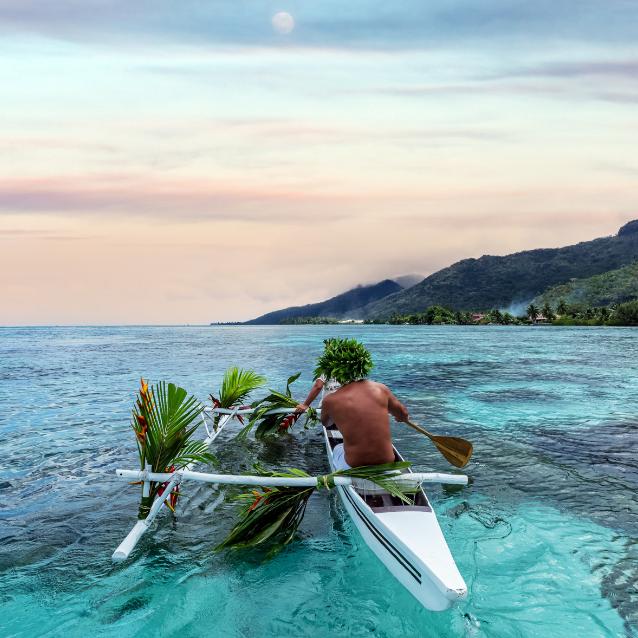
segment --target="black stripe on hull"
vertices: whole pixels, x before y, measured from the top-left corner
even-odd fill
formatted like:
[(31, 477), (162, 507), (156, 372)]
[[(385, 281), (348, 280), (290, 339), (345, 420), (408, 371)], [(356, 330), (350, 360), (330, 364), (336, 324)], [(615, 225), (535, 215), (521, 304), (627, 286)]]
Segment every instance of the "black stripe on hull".
[(342, 492), (346, 497), (359, 517), (373, 535), (379, 542), (416, 581), (421, 585), (421, 574), (389, 540), (383, 536), (379, 530), (373, 526), (349, 493), (347, 487), (342, 487)]

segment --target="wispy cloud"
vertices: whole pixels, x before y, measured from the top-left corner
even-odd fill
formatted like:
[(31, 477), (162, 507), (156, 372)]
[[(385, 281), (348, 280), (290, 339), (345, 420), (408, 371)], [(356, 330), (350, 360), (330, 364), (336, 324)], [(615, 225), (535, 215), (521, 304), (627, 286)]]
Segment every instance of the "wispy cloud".
[(0, 228), (0, 241), (4, 240), (13, 242), (23, 240), (29, 241), (32, 240), (39, 240), (55, 242), (60, 241), (84, 241), (93, 237), (89, 235), (83, 234), (60, 233), (60, 231), (40, 229), (8, 228)]
[[(10, 214), (21, 213), (35, 213), (77, 215), (111, 214), (144, 217), (166, 217), (174, 219), (245, 220), (258, 222), (289, 221), (299, 214), (321, 210), (323, 219), (337, 220), (346, 214), (338, 211), (353, 198), (348, 195), (313, 193), (273, 188), (218, 185), (205, 181), (187, 180), (161, 181), (106, 177), (89, 179), (85, 176), (79, 176), (75, 179), (70, 177), (8, 180), (0, 182), (0, 211)], [(310, 216), (306, 221), (311, 223), (315, 217)]]
[(496, 74), (492, 77), (546, 77), (569, 78), (597, 77), (616, 78), (623, 78), (634, 82), (638, 76), (638, 59), (598, 60), (585, 59), (577, 61), (558, 61), (532, 66), (514, 67)]
[[(542, 69), (513, 72), (502, 75), (500, 79), (477, 79), (461, 83), (414, 84), (379, 86), (359, 92), (394, 97), (430, 98), (474, 96), (497, 96), (522, 95), (571, 100), (578, 98), (630, 104), (638, 101), (638, 88), (628, 72), (622, 75), (614, 71), (609, 71), (609, 75), (605, 75), (605, 68), (600, 68), (596, 74), (589, 75), (583, 68), (581, 74), (574, 68), (568, 73), (566, 67), (562, 76), (559, 67), (554, 69), (549, 67)], [(598, 82), (582, 83), (584, 77), (605, 78), (607, 82), (602, 85)]]

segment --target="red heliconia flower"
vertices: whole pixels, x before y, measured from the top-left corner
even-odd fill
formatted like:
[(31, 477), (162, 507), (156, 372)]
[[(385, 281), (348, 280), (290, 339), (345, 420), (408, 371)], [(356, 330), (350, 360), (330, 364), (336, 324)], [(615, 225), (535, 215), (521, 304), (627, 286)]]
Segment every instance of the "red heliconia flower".
[(284, 418), (281, 423), (279, 427), (280, 431), (285, 431), (289, 429), (298, 419), (302, 413), (293, 413)]
[(177, 503), (179, 496), (179, 485), (174, 488), (169, 498), (168, 505), (171, 510), (174, 513)]
[(252, 511), (256, 508), (263, 497), (264, 495), (254, 490), (252, 492), (255, 497), (254, 501), (248, 509), (248, 513)]
[[(244, 425), (244, 418), (242, 415), (238, 414), (236, 416), (241, 425)], [(239, 409), (248, 409), (252, 407), (253, 406), (248, 405), (244, 405), (239, 407), (241, 408)]]
[(143, 444), (145, 443), (146, 435), (148, 429), (148, 425), (144, 416), (140, 415), (135, 415), (140, 429), (136, 431), (136, 435), (140, 443)]
[[(166, 482), (162, 484), (158, 490), (157, 495), (161, 497), (165, 490), (168, 485), (168, 482)], [(164, 471), (167, 473), (171, 473), (175, 471), (175, 467), (174, 465)]]
[(148, 383), (142, 378), (140, 381), (141, 386), (140, 391), (140, 396), (142, 400), (144, 407), (149, 408), (151, 402), (152, 394), (148, 387)]

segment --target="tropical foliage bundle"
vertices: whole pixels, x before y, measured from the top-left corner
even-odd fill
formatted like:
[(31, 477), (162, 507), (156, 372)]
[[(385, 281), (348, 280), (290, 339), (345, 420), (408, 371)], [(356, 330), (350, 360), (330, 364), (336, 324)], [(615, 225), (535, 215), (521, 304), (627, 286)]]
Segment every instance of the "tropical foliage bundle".
[[(141, 468), (152, 468), (156, 472), (171, 472), (194, 462), (214, 462), (214, 456), (207, 452), (203, 441), (192, 441), (192, 436), (199, 425), (204, 406), (195, 398), (187, 394), (186, 390), (173, 384), (162, 381), (151, 387), (142, 379), (140, 388), (132, 414), (132, 427), (135, 432)], [(142, 498), (138, 517), (145, 519), (155, 497), (162, 494), (165, 486), (158, 483), (151, 483), (149, 496)], [(177, 491), (169, 499), (168, 504), (174, 507), (177, 501)]]
[[(317, 478), (317, 485), (309, 487), (265, 487), (238, 495), (236, 499), (245, 502), (238, 521), (224, 541), (217, 546), (216, 550), (231, 548), (238, 549), (259, 546), (267, 542), (273, 542), (272, 551), (277, 551), (292, 540), (303, 518), (308, 500), (315, 490), (335, 488), (334, 478), (340, 476), (365, 479), (374, 483), (391, 494), (408, 503), (412, 502), (408, 495), (417, 491), (414, 487), (400, 484), (390, 478), (397, 472), (408, 467), (410, 463), (406, 461), (373, 466), (364, 466), (336, 472)], [(269, 470), (258, 464), (254, 465), (254, 473), (262, 476), (275, 477), (309, 477), (307, 473), (299, 469), (291, 468), (282, 472)]]
[(323, 375), (326, 379), (334, 379), (342, 385), (366, 378), (369, 374), (373, 366), (372, 358), (369, 352), (361, 343), (354, 339), (340, 338), (332, 338), (324, 341), (324, 350), (318, 361), (314, 374), (317, 378)]
[[(225, 372), (217, 398), (212, 393), (210, 397), (214, 408), (218, 408), (231, 409), (241, 405), (249, 396), (254, 390), (264, 385), (266, 381), (265, 377), (258, 374), (252, 370), (232, 367)], [(217, 425), (220, 415), (215, 415), (214, 420), (215, 427)], [(242, 416), (236, 417), (243, 423)]]
[[(288, 432), (301, 416), (303, 412), (268, 414), (274, 410), (295, 408), (298, 402), (293, 399), (290, 387), (299, 377), (300, 372), (288, 378), (286, 388), (284, 393), (276, 391), (271, 389), (269, 395), (252, 404), (254, 411), (247, 426), (240, 431), (238, 437), (245, 438), (253, 427), (258, 423), (255, 433), (256, 438), (262, 438), (272, 435), (278, 435)], [(307, 428), (310, 423), (317, 421), (317, 412), (311, 407), (305, 412), (306, 418), (303, 426)]]

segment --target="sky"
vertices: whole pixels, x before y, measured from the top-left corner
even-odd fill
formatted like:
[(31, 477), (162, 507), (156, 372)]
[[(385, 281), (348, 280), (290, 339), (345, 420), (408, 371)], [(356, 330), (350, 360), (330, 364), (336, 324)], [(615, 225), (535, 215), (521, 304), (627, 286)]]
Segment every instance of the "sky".
[(638, 0), (461, 0), (343, 1), (181, 0), (0, 0), (0, 325), (195, 323), (244, 320), (274, 309), (322, 300), (356, 285), (410, 273), (426, 275), (463, 258), (569, 244), (611, 234), (638, 213)]

